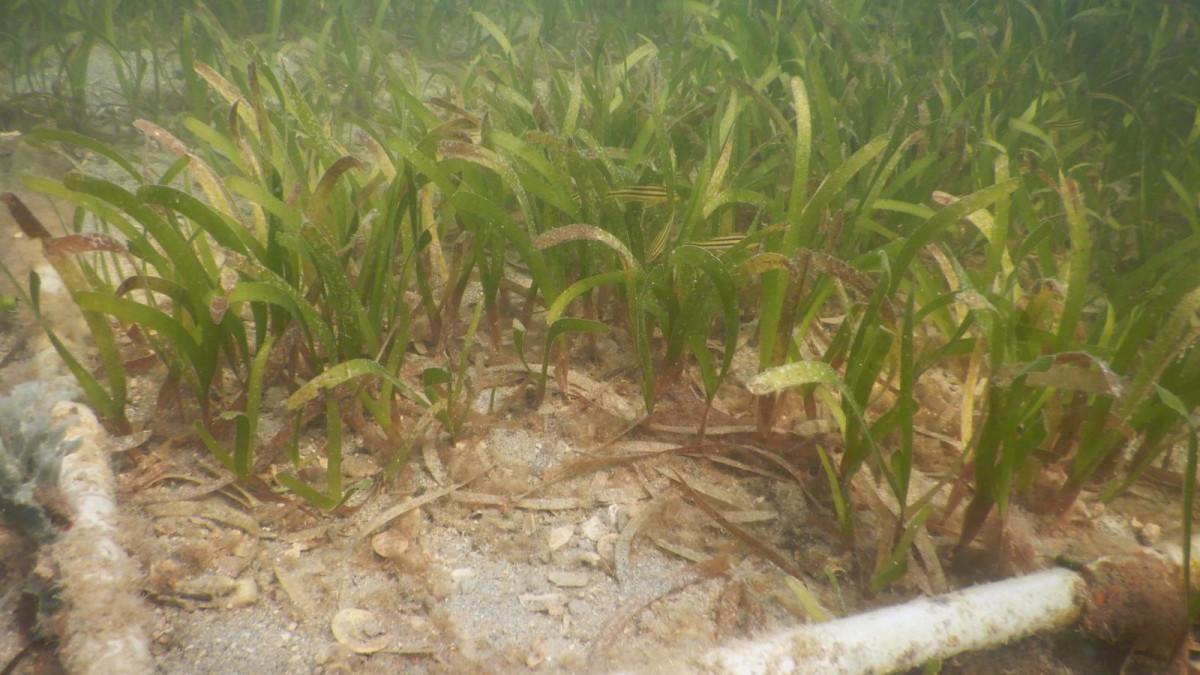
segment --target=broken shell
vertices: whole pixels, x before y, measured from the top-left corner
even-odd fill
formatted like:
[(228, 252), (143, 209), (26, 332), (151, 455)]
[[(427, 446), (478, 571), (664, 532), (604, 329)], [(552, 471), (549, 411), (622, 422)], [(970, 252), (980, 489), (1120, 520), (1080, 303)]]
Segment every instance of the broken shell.
[(257, 602), (259, 596), (258, 587), (255, 581), (251, 578), (246, 578), (237, 580), (235, 589), (226, 599), (225, 605), (227, 609), (233, 609), (252, 605)]
[(350, 478), (363, 478), (373, 476), (377, 474), (382, 470), (378, 462), (374, 457), (364, 454), (352, 454), (343, 457), (342, 470), (344, 475)]
[(574, 532), (574, 526), (570, 525), (555, 528), (548, 533), (547, 540), (548, 545), (551, 552), (555, 551), (563, 547), (572, 539)]
[(587, 520), (582, 524), (581, 528), (584, 535), (593, 542), (597, 541), (610, 531), (599, 513), (595, 513)]
[(395, 559), (400, 557), (408, 550), (409, 544), (409, 539), (399, 532), (392, 530), (386, 530), (374, 536), (371, 541), (372, 549), (377, 555), (387, 559)]
[(179, 595), (195, 598), (201, 598), (207, 600), (213, 600), (231, 595), (237, 590), (238, 584), (237, 580), (229, 576), (216, 573), (205, 573), (175, 581), (172, 585), (172, 590)]
[(339, 611), (332, 619), (331, 630), (338, 643), (359, 654), (370, 654), (383, 650), (389, 645), (391, 638), (381, 620), (373, 613), (366, 610), (351, 608), (346, 608)]
[(473, 569), (467, 568), (460, 568), (452, 571), (450, 575), (451, 579), (457, 588), (463, 591), (469, 591), (474, 586), (475, 582), (476, 573)]
[(567, 588), (576, 588), (588, 586), (589, 581), (589, 575), (585, 572), (577, 572), (558, 570), (553, 570), (547, 573), (547, 579), (556, 586)]
[(568, 598), (563, 593), (546, 593), (542, 594), (521, 594), (518, 599), (522, 606), (530, 610), (544, 612), (552, 616), (560, 616), (564, 613)]
[(619, 536), (615, 533), (610, 533), (603, 536), (598, 540), (596, 545), (597, 551), (601, 558), (607, 561), (612, 561), (615, 557), (615, 552), (616, 546)]

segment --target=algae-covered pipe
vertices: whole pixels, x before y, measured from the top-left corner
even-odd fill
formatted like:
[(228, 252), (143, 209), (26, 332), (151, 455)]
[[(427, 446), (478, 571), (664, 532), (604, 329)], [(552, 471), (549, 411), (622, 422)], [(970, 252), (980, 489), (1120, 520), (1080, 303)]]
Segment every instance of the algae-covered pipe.
[(119, 543), (114, 480), (104, 433), (91, 410), (80, 404), (60, 401), (53, 409), (52, 419), (65, 424), (64, 443), (77, 445), (62, 458), (59, 476), (59, 489), (72, 517), (72, 525), (50, 549), (58, 570), (57, 581), (63, 606), (60, 622), (62, 627), (60, 657), (69, 672), (90, 675), (137, 675), (154, 672), (147, 629), (150, 614), (141, 597), (141, 575), (136, 564)]
[[(1038, 633), (1074, 628), (1091, 637), (1150, 653), (1157, 658), (1170, 659), (1188, 627), (1181, 583), (1181, 556), (1178, 550), (1162, 554), (1149, 550), (1098, 560), (1078, 570), (1056, 568), (946, 593), (827, 622), (799, 626), (751, 640), (736, 641), (701, 654), (686, 656), (656, 667), (655, 672), (728, 673), (738, 675), (774, 675), (792, 673), (852, 674), (904, 671), (967, 652), (998, 647)], [(1200, 540), (1193, 540), (1193, 552)]]
[(874, 673), (908, 669), (965, 652), (1001, 645), (1039, 632), (1063, 629), (1077, 622), (1084, 608), (1086, 583), (1081, 574), (1065, 569), (1053, 569), (982, 585), (832, 621), (796, 627), (758, 640), (734, 643), (704, 654), (695, 665), (705, 670), (746, 675), (788, 673)]

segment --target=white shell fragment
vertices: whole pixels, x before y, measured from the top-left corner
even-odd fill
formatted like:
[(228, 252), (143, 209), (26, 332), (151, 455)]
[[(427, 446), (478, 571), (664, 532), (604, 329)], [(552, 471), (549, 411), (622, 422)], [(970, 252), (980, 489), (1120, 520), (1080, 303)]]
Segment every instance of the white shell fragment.
[(610, 531), (599, 513), (595, 513), (581, 525), (581, 529), (584, 535), (593, 542), (597, 541)]
[(545, 593), (543, 594), (524, 594), (518, 597), (520, 604), (527, 609), (535, 611), (544, 612), (551, 616), (560, 616), (564, 614), (568, 600), (567, 596), (561, 593)]
[(570, 542), (574, 534), (574, 526), (567, 525), (552, 529), (547, 536), (547, 540), (548, 546), (551, 552), (556, 551)]
[(589, 575), (585, 572), (577, 572), (558, 570), (553, 570), (547, 573), (547, 579), (556, 586), (566, 588), (576, 588), (588, 586), (589, 581)]
[(353, 608), (346, 608), (339, 611), (332, 619), (331, 630), (338, 643), (359, 654), (372, 654), (387, 648), (392, 640), (383, 622), (371, 611)]

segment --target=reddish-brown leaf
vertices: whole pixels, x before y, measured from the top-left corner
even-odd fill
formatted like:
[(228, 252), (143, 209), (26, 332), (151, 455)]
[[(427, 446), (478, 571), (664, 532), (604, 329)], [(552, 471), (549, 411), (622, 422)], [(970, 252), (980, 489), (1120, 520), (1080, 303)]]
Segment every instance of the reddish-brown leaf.
[(51, 235), (38, 219), (28, 208), (18, 196), (10, 192), (0, 194), (0, 201), (3, 201), (25, 236), (36, 239), (49, 239)]
[(52, 238), (45, 240), (45, 253), (50, 256), (65, 256), (89, 252), (104, 252), (123, 253), (127, 250), (119, 241), (112, 237), (101, 233), (85, 233)]

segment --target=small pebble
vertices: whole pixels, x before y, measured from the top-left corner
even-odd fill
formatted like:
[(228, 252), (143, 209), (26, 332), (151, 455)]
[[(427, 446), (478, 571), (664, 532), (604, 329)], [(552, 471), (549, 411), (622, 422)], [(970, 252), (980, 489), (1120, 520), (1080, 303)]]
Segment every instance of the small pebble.
[(1144, 546), (1154, 546), (1160, 541), (1162, 533), (1162, 527), (1154, 523), (1146, 523), (1136, 530), (1137, 540)]
[(231, 609), (249, 606), (255, 604), (259, 597), (259, 593), (258, 586), (253, 578), (238, 579), (234, 590), (228, 597), (225, 604), (227, 609)]
[(472, 569), (468, 568), (461, 568), (451, 571), (450, 576), (456, 587), (462, 592), (468, 592), (474, 587), (475, 583), (476, 572)]

